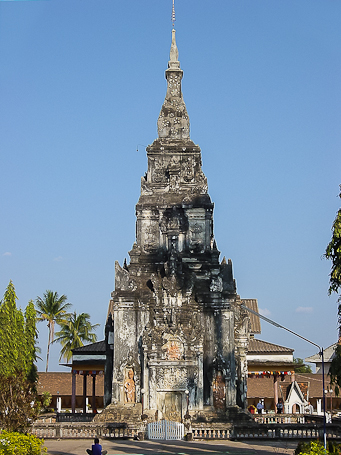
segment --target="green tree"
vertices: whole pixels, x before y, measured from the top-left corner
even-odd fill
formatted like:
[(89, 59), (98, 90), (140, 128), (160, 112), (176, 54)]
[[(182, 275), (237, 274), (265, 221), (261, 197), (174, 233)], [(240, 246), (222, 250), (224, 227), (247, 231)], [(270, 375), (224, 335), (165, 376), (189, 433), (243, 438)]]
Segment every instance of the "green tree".
[(61, 330), (56, 333), (57, 338), (53, 342), (59, 342), (62, 346), (60, 358), (64, 357), (68, 362), (72, 356), (72, 349), (80, 347), (84, 345), (84, 342), (93, 342), (97, 341), (97, 335), (93, 331), (99, 324), (92, 325), (89, 320), (91, 316), (87, 313), (80, 313), (78, 316), (75, 311), (74, 313), (70, 314), (68, 320), (60, 324)]
[[(331, 268), (328, 292), (330, 296), (333, 292), (337, 294), (341, 291), (341, 207), (337, 213), (336, 217), (332, 226), (332, 238), (327, 247), (325, 255), (326, 258), (331, 260), (332, 263)], [(340, 308), (339, 304), (339, 325), (340, 323)], [(341, 184), (339, 197), (341, 198)], [(341, 296), (338, 297), (338, 303), (341, 299)]]
[[(341, 290), (341, 207), (338, 211), (332, 226), (332, 237), (326, 249), (325, 257), (331, 261), (331, 268), (328, 293), (330, 295), (333, 293), (339, 294)], [(331, 363), (329, 372), (331, 384), (335, 384), (335, 391), (338, 396), (341, 385), (341, 346), (339, 343), (336, 348), (334, 357)], [(338, 313), (339, 335), (339, 341), (341, 334), (341, 295), (338, 295)], [(341, 199), (341, 184), (339, 196)]]
[(34, 364), (36, 356), (36, 349), (35, 345), (37, 337), (36, 324), (36, 315), (33, 303), (29, 303), (25, 311), (25, 318), (20, 308), (19, 310), (16, 304), (17, 298), (13, 284), (11, 280), (5, 292), (3, 300), (0, 304), (0, 371), (2, 376), (7, 377), (14, 375), (18, 372), (22, 372), (34, 382), (36, 368)]
[(294, 367), (294, 371), (297, 373), (312, 373), (312, 371), (311, 367), (305, 364), (302, 358), (294, 358), (294, 362), (295, 366)]
[(50, 405), (52, 400), (52, 396), (50, 392), (46, 391), (44, 391), (41, 395), (41, 404), (44, 410), (46, 411), (49, 406)]
[(19, 329), (19, 333), (23, 334), (23, 326), (19, 327), (19, 323), (22, 319), (16, 305), (17, 296), (16, 295), (13, 283), (10, 281), (6, 289), (3, 300), (0, 307), (0, 354), (0, 370), (5, 377), (13, 374), (16, 367), (22, 369), (21, 348), (19, 345), (21, 341), (17, 334)]
[(37, 352), (39, 349), (36, 345), (36, 341), (38, 337), (38, 332), (36, 328), (37, 319), (37, 315), (36, 310), (34, 304), (32, 300), (30, 300), (26, 308), (25, 313), (25, 336), (27, 365), (27, 376), (30, 381), (36, 382), (37, 378), (37, 369), (35, 363), (37, 359)]
[(24, 373), (17, 371), (16, 373), (8, 377), (0, 376), (0, 427), (8, 431), (17, 431), (24, 432), (28, 429), (39, 413), (40, 405), (36, 393), (35, 384), (27, 379)]
[(55, 292), (48, 290), (44, 293), (44, 297), (42, 298), (38, 296), (36, 300), (36, 303), (38, 318), (39, 321), (47, 321), (47, 326), (49, 331), (49, 335), (47, 348), (46, 367), (46, 372), (48, 371), (48, 367), (50, 346), (54, 339), (55, 324), (61, 324), (65, 321), (68, 316), (67, 310), (71, 305), (70, 303), (66, 303), (67, 299), (66, 295), (59, 296), (57, 292)]
[(25, 431), (36, 416), (39, 409), (39, 404), (36, 393), (36, 367), (34, 363), (36, 358), (36, 341), (37, 337), (36, 322), (36, 314), (33, 302), (29, 302), (24, 313), (16, 305), (17, 298), (13, 283), (10, 281), (0, 305), (0, 428), (12, 431)]

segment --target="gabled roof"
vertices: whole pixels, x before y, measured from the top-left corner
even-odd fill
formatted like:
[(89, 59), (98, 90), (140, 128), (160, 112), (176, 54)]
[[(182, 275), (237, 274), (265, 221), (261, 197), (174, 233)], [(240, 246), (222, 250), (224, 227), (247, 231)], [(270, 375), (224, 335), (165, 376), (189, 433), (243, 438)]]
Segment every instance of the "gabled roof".
[(278, 345), (260, 340), (259, 339), (251, 338), (249, 343), (248, 354), (281, 354), (292, 354), (294, 351), (294, 349), (289, 348)]
[[(323, 350), (324, 356), (324, 361), (327, 362), (331, 362), (335, 354), (335, 350), (338, 343), (335, 343)], [(306, 362), (315, 363), (321, 363), (322, 361), (321, 357), (319, 353), (318, 353), (306, 358), (305, 359)]]
[(72, 350), (73, 354), (84, 354), (89, 353), (96, 354), (102, 354), (106, 352), (106, 344), (105, 340), (103, 340), (98, 342), (83, 346)]
[[(250, 318), (251, 328), (251, 333), (254, 334), (259, 334), (261, 333), (261, 329), (260, 318), (254, 314), (250, 312), (248, 314)], [(242, 299), (242, 303), (248, 308), (258, 313), (259, 313), (258, 304), (258, 303), (257, 299)]]
[(291, 403), (299, 401), (304, 405), (308, 404), (307, 400), (305, 398), (299, 385), (295, 380), (294, 382), (290, 384), (288, 394), (285, 401), (288, 403)]

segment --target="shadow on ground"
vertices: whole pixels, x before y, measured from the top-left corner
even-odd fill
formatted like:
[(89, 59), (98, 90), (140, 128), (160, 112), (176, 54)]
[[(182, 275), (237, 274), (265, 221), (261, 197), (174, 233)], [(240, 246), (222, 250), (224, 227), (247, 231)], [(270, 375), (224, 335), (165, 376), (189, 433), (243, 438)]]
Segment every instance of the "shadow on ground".
[[(297, 446), (297, 442), (290, 441), (247, 441), (243, 442), (237, 441), (217, 441), (213, 442), (195, 441), (191, 442), (181, 441), (144, 441), (122, 440), (102, 439), (101, 442), (103, 449), (108, 451), (108, 455), (158, 455), (162, 454), (177, 455), (224, 455), (228, 454), (245, 455), (293, 455), (294, 450)], [(66, 440), (52, 441), (46, 440), (45, 445), (48, 450), (48, 455), (86, 455), (86, 449), (91, 447), (92, 441), (86, 440)]]

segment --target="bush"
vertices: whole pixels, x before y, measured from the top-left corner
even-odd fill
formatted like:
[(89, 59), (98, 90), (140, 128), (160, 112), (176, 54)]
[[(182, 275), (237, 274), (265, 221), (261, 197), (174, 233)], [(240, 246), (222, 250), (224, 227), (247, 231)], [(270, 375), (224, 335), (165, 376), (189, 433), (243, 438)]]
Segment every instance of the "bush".
[(328, 450), (330, 454), (336, 455), (340, 455), (341, 453), (341, 444), (337, 443), (333, 441), (328, 441)]
[(295, 451), (295, 455), (301, 455), (305, 454), (312, 455), (322, 455), (329, 454), (328, 450), (325, 451), (323, 443), (322, 443), (318, 441), (312, 441), (310, 442), (299, 442), (297, 447)]
[(42, 447), (45, 442), (33, 435), (28, 434), (24, 434), (13, 432), (2, 431), (0, 434), (0, 455), (41, 455), (41, 453), (46, 453), (47, 449)]
[(50, 392), (46, 391), (44, 391), (41, 396), (41, 399), (40, 399), (43, 410), (47, 411), (46, 410), (49, 406), (50, 405), (52, 400), (52, 396)]
[(305, 454), (314, 455), (322, 455), (326, 454), (333, 455), (341, 455), (341, 444), (337, 443), (333, 441), (327, 441), (327, 449), (325, 452), (323, 443), (317, 441), (305, 442), (301, 441), (298, 445), (295, 451), (295, 455), (301, 455)]

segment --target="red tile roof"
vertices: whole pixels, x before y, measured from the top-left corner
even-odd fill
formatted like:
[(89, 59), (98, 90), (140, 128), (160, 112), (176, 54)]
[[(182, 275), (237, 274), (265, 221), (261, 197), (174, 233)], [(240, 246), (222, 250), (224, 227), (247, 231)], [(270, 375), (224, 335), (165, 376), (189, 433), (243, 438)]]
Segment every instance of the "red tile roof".
[[(69, 372), (38, 372), (38, 384), (37, 389), (39, 394), (45, 391), (49, 392), (53, 395), (58, 395), (63, 396), (72, 395), (72, 374)], [(96, 396), (104, 396), (104, 379), (103, 375), (96, 375)], [(83, 395), (83, 375), (76, 375), (76, 395)], [(92, 376), (87, 376), (87, 395), (92, 396)]]
[[(250, 316), (251, 329), (251, 333), (255, 334), (259, 334), (261, 333), (261, 329), (260, 318), (256, 315), (250, 312), (248, 312), (249, 318)], [(248, 308), (258, 313), (259, 313), (258, 304), (258, 303), (257, 299), (242, 299), (242, 303)]]
[(250, 341), (249, 345), (248, 354), (273, 354), (271, 353), (277, 354), (281, 353), (288, 354), (292, 354), (294, 351), (294, 349), (289, 348), (281, 346), (260, 340), (259, 339), (251, 338)]

